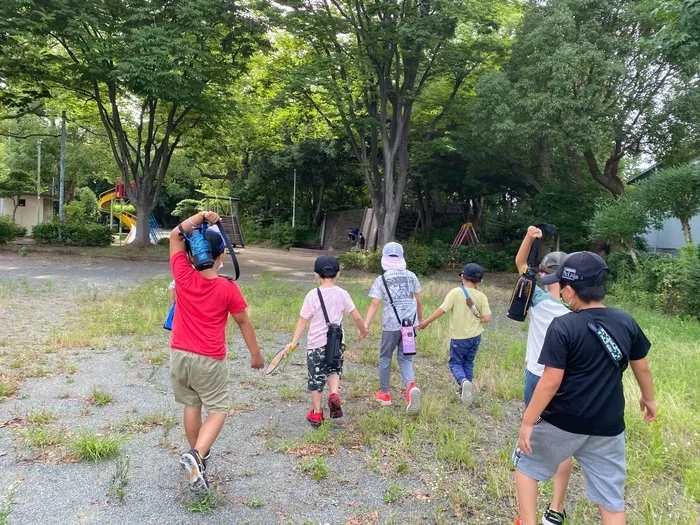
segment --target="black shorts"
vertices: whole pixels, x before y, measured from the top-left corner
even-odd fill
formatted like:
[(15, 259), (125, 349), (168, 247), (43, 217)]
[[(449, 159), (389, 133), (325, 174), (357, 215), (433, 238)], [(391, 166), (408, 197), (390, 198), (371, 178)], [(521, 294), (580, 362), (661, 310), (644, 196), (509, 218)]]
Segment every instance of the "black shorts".
[(337, 366), (330, 367), (326, 364), (325, 355), (325, 346), (317, 349), (307, 349), (308, 390), (322, 392), (324, 389), (326, 382), (328, 376), (335, 374), (342, 377), (343, 360), (345, 345), (341, 345), (341, 355)]

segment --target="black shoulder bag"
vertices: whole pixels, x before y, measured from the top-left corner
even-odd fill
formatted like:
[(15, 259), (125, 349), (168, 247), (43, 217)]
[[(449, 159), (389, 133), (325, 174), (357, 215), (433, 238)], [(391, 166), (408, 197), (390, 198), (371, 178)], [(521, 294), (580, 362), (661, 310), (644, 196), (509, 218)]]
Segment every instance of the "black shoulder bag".
[(327, 340), (325, 352), (325, 361), (327, 366), (333, 368), (338, 367), (342, 356), (342, 344), (343, 338), (342, 325), (331, 323), (325, 305), (320, 288), (317, 288), (317, 291), (320, 303), (328, 329), (327, 336)]
[[(520, 277), (514, 289), (509, 306), (507, 317), (513, 320), (520, 322), (524, 321), (531, 305), (534, 294), (536, 284), (537, 270), (536, 264), (539, 253), (540, 239), (535, 239), (530, 249), (527, 262), (528, 266), (527, 272)], [(555, 226), (547, 224), (540, 224), (536, 226), (545, 232), (556, 235), (558, 230)]]
[(588, 320), (587, 325), (590, 330), (594, 333), (601, 343), (606, 352), (613, 362), (616, 368), (624, 370), (627, 367), (622, 368), (620, 364), (624, 356), (624, 355), (619, 346), (614, 339), (603, 326), (596, 322), (594, 318), (584, 310), (580, 310), (576, 313), (581, 313), (585, 315)]

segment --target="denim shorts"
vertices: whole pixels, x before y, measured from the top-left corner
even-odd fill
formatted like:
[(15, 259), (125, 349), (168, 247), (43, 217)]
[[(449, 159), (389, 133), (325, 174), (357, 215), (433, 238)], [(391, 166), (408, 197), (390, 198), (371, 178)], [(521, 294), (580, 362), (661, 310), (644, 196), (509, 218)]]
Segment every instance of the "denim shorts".
[(531, 400), (536, 387), (541, 377), (536, 375), (526, 369), (524, 379), (524, 392), (523, 397), (526, 408), (528, 406)]

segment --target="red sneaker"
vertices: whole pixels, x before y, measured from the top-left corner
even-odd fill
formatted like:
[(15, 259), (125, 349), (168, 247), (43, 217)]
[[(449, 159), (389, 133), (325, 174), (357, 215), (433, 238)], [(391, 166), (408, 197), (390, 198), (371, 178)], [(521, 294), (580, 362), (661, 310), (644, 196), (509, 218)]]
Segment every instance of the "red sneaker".
[(524, 525), (524, 521), (522, 519), (518, 518), (517, 517), (514, 521), (514, 525)]
[(317, 428), (323, 423), (324, 419), (323, 412), (315, 412), (312, 407), (307, 413), (307, 420), (313, 427)]
[(328, 405), (330, 413), (330, 418), (339, 418), (343, 416), (341, 405), (341, 401), (340, 396), (336, 393), (331, 393), (328, 398)]
[(415, 382), (410, 382), (407, 387), (405, 395), (406, 401), (407, 406), (406, 411), (408, 415), (415, 415), (420, 411), (421, 393), (420, 389), (417, 387)]
[(391, 397), (390, 393), (384, 393), (380, 390), (376, 392), (374, 396), (377, 401), (383, 406), (388, 406), (392, 404)]

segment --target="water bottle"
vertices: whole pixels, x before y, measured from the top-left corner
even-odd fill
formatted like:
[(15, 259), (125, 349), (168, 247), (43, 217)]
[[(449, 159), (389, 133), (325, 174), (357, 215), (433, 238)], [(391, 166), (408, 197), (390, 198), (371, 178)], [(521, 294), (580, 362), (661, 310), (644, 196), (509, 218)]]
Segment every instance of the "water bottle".
[(413, 324), (410, 319), (404, 319), (402, 322), (401, 332), (402, 334), (402, 349), (404, 355), (416, 355), (415, 334)]
[(199, 271), (206, 269), (212, 268), (214, 264), (210, 245), (206, 237), (206, 224), (202, 224), (200, 227), (192, 229), (188, 238), (188, 239), (195, 268)]

